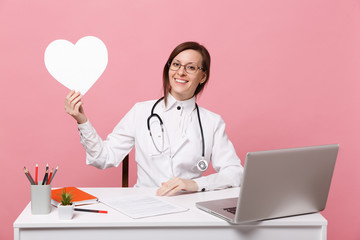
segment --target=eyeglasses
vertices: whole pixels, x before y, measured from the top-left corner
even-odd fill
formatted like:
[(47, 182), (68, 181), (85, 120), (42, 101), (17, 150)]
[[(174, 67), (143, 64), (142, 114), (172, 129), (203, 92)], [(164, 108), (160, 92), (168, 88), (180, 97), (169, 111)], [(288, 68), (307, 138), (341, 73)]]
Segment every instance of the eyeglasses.
[(177, 61), (173, 61), (168, 63), (169, 64), (169, 68), (174, 71), (178, 71), (182, 66), (184, 66), (184, 70), (189, 74), (195, 74), (199, 69), (203, 71), (205, 71), (205, 69), (196, 65), (192, 63), (189, 63), (184, 65), (180, 64), (181, 63)]

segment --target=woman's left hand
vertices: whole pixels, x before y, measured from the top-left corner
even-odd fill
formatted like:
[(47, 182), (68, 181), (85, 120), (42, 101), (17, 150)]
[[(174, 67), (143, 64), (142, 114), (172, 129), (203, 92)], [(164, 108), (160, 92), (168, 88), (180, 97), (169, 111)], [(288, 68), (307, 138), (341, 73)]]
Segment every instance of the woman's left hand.
[(171, 196), (178, 192), (182, 190), (189, 191), (196, 191), (198, 190), (198, 186), (196, 182), (193, 180), (184, 179), (176, 177), (175, 177), (164, 183), (162, 183), (162, 185), (157, 191), (156, 195), (161, 196), (168, 195), (166, 196)]

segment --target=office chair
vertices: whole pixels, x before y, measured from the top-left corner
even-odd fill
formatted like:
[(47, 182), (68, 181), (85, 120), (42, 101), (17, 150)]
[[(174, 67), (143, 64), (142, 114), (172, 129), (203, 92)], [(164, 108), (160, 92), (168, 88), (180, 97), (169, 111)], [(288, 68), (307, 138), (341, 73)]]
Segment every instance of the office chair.
[(127, 155), (122, 162), (122, 187), (128, 187), (129, 169), (129, 155)]

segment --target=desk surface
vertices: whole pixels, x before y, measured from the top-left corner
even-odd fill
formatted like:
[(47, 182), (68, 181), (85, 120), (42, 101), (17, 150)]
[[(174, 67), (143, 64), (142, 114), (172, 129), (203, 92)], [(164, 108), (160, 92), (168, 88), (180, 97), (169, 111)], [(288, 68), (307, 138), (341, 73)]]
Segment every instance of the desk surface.
[[(83, 208), (107, 210), (109, 214), (101, 214), (81, 212), (75, 212), (72, 220), (59, 220), (57, 209), (53, 206), (49, 215), (32, 215), (30, 203), (29, 203), (13, 224), (14, 228), (69, 228), (104, 227), (193, 227), (204, 226), (209, 227), (213, 226), (226, 227), (233, 227), (235, 226), (219, 218), (211, 215), (196, 208), (195, 202), (232, 197), (237, 197), (239, 192), (239, 188), (232, 188), (224, 190), (186, 194), (170, 197), (163, 197), (168, 201), (190, 209), (185, 212), (177, 213), (140, 219), (133, 219), (101, 203), (82, 206)], [(326, 228), (327, 224), (327, 220), (319, 213), (304, 215), (250, 223), (238, 226), (252, 226), (256, 227), (267, 226), (322, 226)], [(155, 195), (156, 189), (132, 188), (81, 188), (85, 191), (96, 196), (101, 200), (101, 197), (105, 197), (117, 195), (121, 196), (138, 195)]]

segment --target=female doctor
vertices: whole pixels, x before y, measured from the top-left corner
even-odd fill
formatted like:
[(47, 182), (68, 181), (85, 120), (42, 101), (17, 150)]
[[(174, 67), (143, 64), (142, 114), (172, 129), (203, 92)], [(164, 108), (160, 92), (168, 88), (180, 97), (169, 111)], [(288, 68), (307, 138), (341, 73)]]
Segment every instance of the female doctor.
[[(173, 50), (165, 64), (163, 72), (163, 85), (164, 97), (156, 100), (137, 103), (123, 118), (105, 140), (101, 139), (86, 116), (82, 106), (82, 96), (79, 92), (71, 91), (67, 96), (65, 102), (65, 111), (77, 121), (80, 134), (80, 140), (86, 152), (86, 164), (102, 169), (119, 165), (124, 158), (135, 145), (135, 157), (137, 164), (138, 178), (135, 187), (158, 187), (157, 194), (170, 196), (182, 190), (187, 191), (203, 191), (226, 188), (240, 185), (243, 169), (233, 146), (225, 132), (225, 124), (220, 116), (201, 107), (196, 104), (196, 97), (203, 89), (209, 78), (210, 72), (210, 55), (205, 47), (195, 42), (184, 42)], [(202, 176), (203, 172), (207, 170), (210, 160), (216, 173), (206, 176)]]

